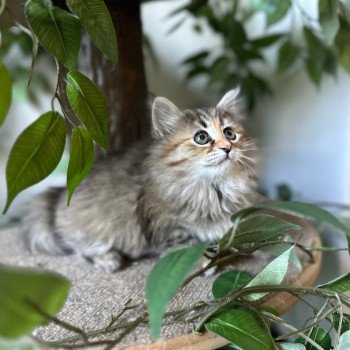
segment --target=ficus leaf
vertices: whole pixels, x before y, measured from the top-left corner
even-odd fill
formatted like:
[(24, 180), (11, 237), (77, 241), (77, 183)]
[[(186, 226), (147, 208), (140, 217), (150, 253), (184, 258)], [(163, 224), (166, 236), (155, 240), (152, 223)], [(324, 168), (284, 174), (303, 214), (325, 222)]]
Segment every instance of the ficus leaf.
[(350, 315), (348, 314), (343, 313), (341, 318), (339, 312), (334, 312), (332, 315), (332, 320), (334, 329), (337, 331), (338, 331), (340, 319), (342, 318), (342, 322), (340, 330), (340, 334), (350, 330)]
[(71, 198), (75, 189), (88, 173), (93, 163), (94, 157), (94, 148), (93, 141), (90, 135), (86, 129), (81, 127), (74, 127), (72, 133), (71, 148), (67, 176), (67, 182), (68, 194), (67, 205), (69, 206)]
[(7, 163), (6, 170), (7, 187), (8, 195), (4, 213), (7, 211), (10, 205), (19, 192), (37, 183), (49, 175), (57, 166), (62, 156), (64, 150), (66, 134), (66, 126), (63, 118), (56, 112), (47, 112), (41, 116), (24, 130), (17, 139), (11, 150)]
[(341, 232), (345, 234), (348, 240), (349, 248), (350, 246), (350, 232), (349, 228), (345, 225), (331, 213), (321, 208), (311, 204), (307, 203), (297, 202), (273, 202), (268, 205), (267, 208), (279, 211), (288, 214), (308, 219), (314, 220), (319, 223), (326, 223), (330, 225)]
[(299, 230), (302, 228), (300, 226), (278, 218), (270, 215), (263, 214), (259, 214), (246, 219), (240, 222), (239, 224), (234, 242), (235, 247), (242, 244), (258, 242), (268, 240), (275, 238), (279, 236), (285, 232), (292, 230)]
[(184, 64), (195, 63), (199, 63), (201, 62), (208, 57), (209, 53), (207, 50), (203, 50), (205, 51), (200, 51), (200, 52), (189, 57), (183, 61), (181, 62)]
[(11, 267), (0, 265), (0, 336), (7, 338), (14, 338), (28, 333), (33, 330), (36, 326), (47, 323), (48, 319), (37, 311), (36, 306), (50, 315), (54, 316), (62, 307), (67, 297), (70, 285), (69, 281), (63, 277), (55, 273), (47, 272), (40, 272), (32, 269), (26, 268)]
[(338, 293), (344, 293), (350, 290), (350, 273), (347, 273), (325, 284), (321, 285), (318, 286), (318, 288), (324, 289)]
[(298, 343), (288, 343), (284, 342), (286, 343), (278, 343), (280, 349), (283, 350), (306, 350), (306, 348), (304, 344)]
[[(245, 288), (257, 286), (276, 285), (280, 285), (285, 276), (288, 268), (288, 264), (291, 251), (294, 247), (291, 247), (271, 262), (258, 274), (245, 286)], [(248, 295), (245, 297), (247, 300), (254, 301), (259, 299), (269, 293), (263, 292), (265, 293), (256, 293)]]
[(318, 4), (319, 12), (319, 21), (321, 25), (325, 35), (326, 41), (328, 45), (332, 45), (334, 41), (336, 35), (340, 27), (339, 20), (337, 13), (337, 9), (338, 1), (336, 0), (319, 0)]
[(1, 126), (5, 119), (9, 110), (11, 104), (12, 98), (12, 85), (13, 83), (12, 78), (5, 65), (4, 65), (0, 63), (0, 84), (1, 88), (0, 105), (0, 126)]
[[(290, 247), (290, 244), (285, 243), (287, 244), (278, 244), (266, 246), (259, 249), (259, 251), (263, 252), (276, 257), (280, 255), (284, 252)], [(299, 259), (294, 250), (292, 250), (290, 254), (289, 260), (295, 267), (298, 271), (302, 271), (303, 267)]]
[(330, 225), (341, 232), (344, 233), (348, 240), (348, 244), (350, 248), (350, 229), (345, 225), (331, 213), (319, 207), (312, 204), (300, 202), (293, 201), (287, 202), (273, 202), (265, 204), (258, 205), (240, 210), (233, 215), (232, 214), (231, 220), (234, 224), (238, 219), (242, 219), (258, 211), (266, 209), (280, 212), (299, 217), (307, 219), (314, 220), (319, 223), (326, 223)]
[(338, 345), (337, 350), (346, 350), (350, 349), (350, 331), (347, 331), (341, 335), (339, 340), (339, 344)]
[(57, 7), (52, 7), (46, 0), (29, 0), (25, 5), (26, 16), (31, 28), (37, 37), (41, 45), (61, 62), (65, 66), (70, 70), (76, 69), (75, 68), (80, 47), (81, 33), (81, 27), (79, 19), (75, 16)]
[(276, 23), (282, 19), (287, 13), (291, 5), (291, 1), (289, 0), (270, 0), (266, 6), (266, 12), (267, 26), (270, 26)]
[[(329, 333), (327, 332), (322, 328), (318, 326), (315, 326), (312, 330), (311, 334), (308, 337), (323, 348), (324, 349), (331, 349), (332, 342)], [(309, 350), (317, 350), (315, 346), (314, 346), (309, 342), (305, 339), (301, 337), (299, 337), (296, 341), (296, 343), (306, 344), (306, 349)]]
[(81, 73), (77, 71), (67, 73), (67, 84), (66, 91), (69, 102), (73, 110), (77, 116), (84, 125), (94, 140), (105, 149), (107, 145), (108, 123), (108, 107), (104, 95), (92, 81)]
[(287, 13), (289, 9), (291, 4), (291, 0), (271, 0), (267, 1), (263, 0), (254, 0), (249, 2), (249, 6), (247, 12), (248, 17), (255, 12), (260, 11), (264, 13), (266, 17), (266, 26), (270, 26), (276, 23), (282, 19)]
[(283, 37), (283, 34), (271, 34), (273, 35), (269, 35), (257, 38), (251, 41), (251, 43), (254, 47), (263, 48), (270, 46), (274, 44), (282, 37)]
[(215, 333), (223, 337), (238, 346), (244, 350), (250, 350), (254, 349), (265, 350), (272, 350), (276, 348), (270, 335), (266, 330), (264, 325), (259, 316), (254, 312), (246, 310), (234, 310), (234, 309), (213, 317), (205, 326), (207, 330)]
[(304, 27), (304, 37), (306, 42), (308, 46), (308, 56), (305, 61), (305, 65), (308, 73), (312, 81), (317, 85), (321, 82), (321, 78), (323, 71), (325, 59), (326, 52), (324, 46), (322, 42), (313, 32), (310, 28)]
[(206, 242), (192, 246), (183, 248), (173, 249), (162, 257), (158, 261), (149, 274), (146, 283), (146, 296), (149, 313), (149, 319), (152, 339), (156, 339), (159, 335), (162, 321), (168, 302), (170, 301), (182, 284), (188, 274), (202, 256), (208, 245)]
[(212, 293), (215, 299), (222, 298), (226, 296), (231, 292), (236, 289), (243, 287), (249, 283), (253, 278), (253, 276), (247, 272), (235, 270), (231, 270), (223, 273), (216, 278), (212, 285)]
[(89, 35), (93, 43), (116, 65), (118, 57), (117, 56), (117, 39), (112, 19), (108, 10), (103, 0), (67, 0), (67, 4), (71, 11), (79, 17), (82, 25)]
[(343, 68), (349, 73), (350, 73), (350, 25), (346, 22), (343, 20), (341, 21), (340, 22), (340, 28), (336, 36), (335, 43), (335, 44), (337, 51), (338, 60)]
[(299, 49), (294, 44), (289, 41), (287, 41), (280, 47), (279, 51), (278, 60), (278, 71), (280, 72), (286, 70), (291, 67), (296, 60), (299, 54)]

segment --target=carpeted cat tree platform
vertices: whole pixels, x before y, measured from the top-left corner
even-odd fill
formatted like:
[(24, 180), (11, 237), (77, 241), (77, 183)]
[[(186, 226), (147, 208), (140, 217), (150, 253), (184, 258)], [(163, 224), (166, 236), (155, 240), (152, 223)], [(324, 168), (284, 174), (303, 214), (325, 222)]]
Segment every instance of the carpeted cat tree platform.
[[(41, 255), (35, 256), (26, 250), (18, 226), (0, 230), (0, 263), (16, 266), (28, 266), (55, 271), (65, 276), (71, 281), (72, 285), (69, 297), (58, 317), (87, 331), (106, 327), (110, 321), (111, 315), (117, 314), (127, 300), (132, 299), (131, 304), (141, 303), (139, 307), (143, 307), (145, 279), (155, 262), (154, 258), (140, 261), (117, 273), (110, 275), (103, 272), (75, 256), (55, 256)], [(173, 324), (163, 326), (160, 340), (150, 344), (148, 325), (140, 325), (124, 339), (122, 343), (114, 347), (118, 349), (183, 349), (198, 350), (215, 349), (228, 343), (225, 339), (210, 333), (205, 333), (201, 336), (192, 334), (193, 324)], [(216, 276), (207, 276), (197, 278), (180, 292), (176, 296), (169, 306), (170, 310), (186, 306), (199, 300), (208, 300), (212, 298), (210, 287), (212, 282)], [(288, 283), (310, 285), (314, 282), (320, 267), (321, 253), (313, 252), (315, 263), (311, 264), (304, 262), (304, 270), (297, 272), (292, 268), (288, 274)], [(58, 340), (73, 335), (53, 323), (45, 327), (41, 327), (34, 333), (38, 338), (51, 341)], [(248, 266), (251, 273), (256, 274), (265, 266), (269, 259), (256, 253), (253, 257), (246, 257), (237, 261), (233, 267), (237, 269)], [(288, 294), (281, 293), (268, 300), (265, 304), (277, 308), (281, 314), (286, 311), (296, 300)], [(304, 223), (304, 235), (298, 242), (305, 245), (319, 246), (320, 242), (318, 234), (311, 225)], [(118, 322), (135, 317), (138, 308), (125, 312)]]

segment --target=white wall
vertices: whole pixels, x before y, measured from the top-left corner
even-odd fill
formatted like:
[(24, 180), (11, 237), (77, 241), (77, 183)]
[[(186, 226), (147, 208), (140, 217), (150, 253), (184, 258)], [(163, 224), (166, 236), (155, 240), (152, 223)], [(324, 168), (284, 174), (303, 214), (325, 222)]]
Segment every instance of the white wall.
[(166, 0), (164, 1), (153, 1), (145, 3), (142, 7), (142, 13), (143, 29), (145, 33), (150, 39), (159, 61), (157, 66), (149, 57), (146, 57), (146, 68), (148, 79), (148, 84), (150, 91), (156, 95), (161, 95), (169, 98), (181, 108), (199, 107), (205, 103), (211, 105), (217, 101), (217, 97), (208, 91), (203, 91), (203, 81), (194, 81), (190, 83), (186, 83), (184, 78), (185, 74), (185, 70), (180, 63), (191, 55), (208, 48), (208, 42), (210, 48), (214, 50), (219, 48), (220, 39), (213, 34), (205, 26), (203, 32), (199, 35), (192, 30), (193, 23), (195, 22), (188, 17), (178, 29), (171, 34), (168, 34), (169, 30), (180, 20), (186, 16), (183, 14), (169, 17), (169, 13), (189, 2), (186, 0)]
[(338, 81), (331, 78), (326, 78), (318, 91), (302, 71), (285, 81), (281, 80), (276, 84), (274, 97), (261, 100), (256, 109), (255, 118), (258, 124), (259, 136), (263, 151), (264, 167), (262, 183), (271, 193), (276, 183), (285, 182), (291, 185), (299, 198), (306, 201), (346, 203), (350, 201), (350, 101), (349, 97), (350, 85), (350, 77), (343, 71), (339, 71)]

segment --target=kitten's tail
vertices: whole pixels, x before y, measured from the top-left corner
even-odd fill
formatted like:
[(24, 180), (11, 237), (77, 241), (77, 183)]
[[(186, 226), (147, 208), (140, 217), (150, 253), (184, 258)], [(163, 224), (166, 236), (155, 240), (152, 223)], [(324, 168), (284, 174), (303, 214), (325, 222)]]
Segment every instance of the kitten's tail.
[(25, 243), (31, 252), (35, 253), (42, 252), (47, 252), (51, 254), (68, 254), (67, 250), (62, 243), (60, 237), (55, 232), (55, 212), (58, 201), (64, 188), (52, 188), (47, 191), (39, 195), (31, 201), (31, 206), (28, 213), (24, 218), (22, 222), (22, 227), (25, 239)]

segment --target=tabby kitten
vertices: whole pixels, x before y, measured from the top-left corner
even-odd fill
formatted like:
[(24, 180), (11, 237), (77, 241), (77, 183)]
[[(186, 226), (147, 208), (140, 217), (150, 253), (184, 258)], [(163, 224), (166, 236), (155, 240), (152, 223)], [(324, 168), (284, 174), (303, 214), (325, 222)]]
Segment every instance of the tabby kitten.
[(121, 154), (96, 162), (93, 169), (74, 194), (70, 207), (66, 207), (67, 193), (65, 189), (54, 189), (43, 194), (34, 200), (31, 212), (23, 222), (28, 244), (33, 252), (44, 251), (54, 254), (77, 253), (110, 273), (122, 267), (124, 258), (137, 259), (146, 255), (160, 253), (166, 246), (190, 239), (205, 241), (217, 241), (229, 228), (232, 213), (251, 204), (255, 199), (256, 171), (256, 147), (252, 139), (248, 136), (242, 123), (243, 119), (237, 107), (238, 88), (227, 93), (215, 108), (204, 108), (180, 111), (176, 106), (165, 98), (159, 96), (154, 100), (152, 112), (153, 125), (156, 135), (152, 141), (145, 141), (134, 145)]

